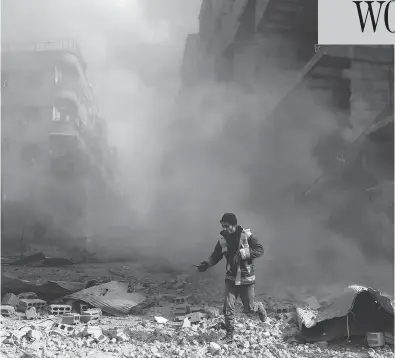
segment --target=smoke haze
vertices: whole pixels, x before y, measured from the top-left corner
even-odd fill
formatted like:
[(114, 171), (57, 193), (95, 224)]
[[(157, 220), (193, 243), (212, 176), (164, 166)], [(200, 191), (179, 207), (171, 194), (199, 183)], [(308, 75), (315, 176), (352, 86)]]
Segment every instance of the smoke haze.
[(2, 40), (42, 40), (60, 37), (75, 37), (81, 45), (99, 107), (99, 113), (107, 120), (111, 141), (118, 149), (121, 186), (128, 201), (127, 223), (131, 225), (135, 236), (131, 240), (152, 248), (175, 262), (197, 263), (210, 254), (219, 236), (219, 220), (223, 212), (234, 211), (241, 224), (252, 228), (265, 246), (267, 256), (258, 262), (261, 282), (303, 285), (307, 286), (319, 283), (365, 284), (393, 292), (393, 265), (383, 260), (368, 262), (356, 243), (327, 230), (324, 225), (330, 214), (333, 195), (323, 205), (313, 204), (307, 207), (298, 204), (297, 198), (321, 173), (320, 165), (313, 155), (313, 149), (324, 135), (331, 134), (335, 129), (336, 111), (318, 106), (308, 91), (301, 93), (293, 105), (283, 111), (281, 120), (275, 123), (264, 120), (273, 105), (275, 82), (256, 87), (252, 93), (240, 88), (212, 83), (204, 84), (200, 91), (186, 94), (179, 101), (180, 71), (186, 35), (197, 32), (200, 0), (123, 0), (80, 0), (36, 1), (6, 0), (2, 2)]

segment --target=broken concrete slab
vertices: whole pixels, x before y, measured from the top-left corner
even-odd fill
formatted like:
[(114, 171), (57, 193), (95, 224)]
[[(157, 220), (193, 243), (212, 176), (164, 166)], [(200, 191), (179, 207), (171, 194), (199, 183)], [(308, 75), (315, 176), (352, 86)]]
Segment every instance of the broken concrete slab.
[[(12, 292), (18, 296), (18, 298), (37, 298), (38, 295), (43, 298), (51, 300), (68, 295), (71, 293), (84, 289), (86, 284), (82, 282), (53, 281), (41, 280), (30, 281), (26, 280), (22, 280), (8, 273), (4, 275), (2, 272), (1, 279), (1, 288), (3, 292)], [(33, 297), (24, 296), (28, 294), (35, 296)]]
[(15, 308), (13, 306), (7, 305), (1, 305), (0, 307), (0, 311), (2, 316), (9, 317), (15, 314)]
[(18, 305), (19, 299), (15, 294), (11, 293), (6, 293), (2, 299), (1, 304), (3, 305), (7, 305), (15, 307)]
[[(309, 342), (322, 341), (329, 341), (346, 335), (350, 337), (357, 336), (363, 336), (370, 332), (388, 332), (393, 333), (394, 311), (394, 301), (392, 297), (371, 288), (356, 285), (352, 285), (332, 295), (331, 300), (324, 306), (323, 304), (319, 309), (314, 310), (307, 306), (297, 308), (297, 317), (298, 325), (305, 340)], [(353, 317), (352, 320), (353, 324), (348, 325), (349, 317)], [(348, 331), (344, 333), (344, 327), (348, 327)]]
[(104, 312), (117, 316), (128, 315), (132, 308), (145, 301), (146, 298), (142, 295), (138, 293), (128, 293), (128, 286), (123, 283), (115, 281), (110, 282), (88, 288), (67, 296), (64, 298), (69, 299), (73, 299), (83, 301), (97, 308), (99, 308)]

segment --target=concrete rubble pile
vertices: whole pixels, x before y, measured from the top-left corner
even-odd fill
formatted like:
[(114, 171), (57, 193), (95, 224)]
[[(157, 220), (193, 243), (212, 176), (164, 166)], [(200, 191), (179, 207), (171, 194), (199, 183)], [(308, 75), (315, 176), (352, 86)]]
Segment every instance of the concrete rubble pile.
[[(9, 293), (3, 296), (0, 348), (1, 356), (26, 358), (33, 357), (129, 357), (245, 357), (289, 358), (294, 357), (395, 357), (389, 344), (380, 347), (355, 349), (346, 345), (341, 346), (320, 342), (309, 344), (300, 339), (300, 334), (295, 307), (291, 303), (275, 301), (273, 297), (267, 296), (263, 299), (268, 311), (268, 319), (264, 324), (259, 319), (241, 314), (241, 305), (238, 305), (237, 330), (234, 343), (227, 345), (220, 342), (225, 333), (221, 311), (220, 292), (214, 292), (204, 283), (192, 285), (189, 280), (185, 275), (164, 283), (151, 281), (129, 282), (129, 289), (132, 285), (135, 296), (128, 296), (126, 290), (116, 299), (110, 289), (119, 289), (123, 286), (115, 281), (90, 287), (52, 302), (45, 302), (32, 293), (15, 294)], [(75, 298), (82, 297), (96, 303), (96, 306)], [(124, 315), (122, 307), (129, 311)], [(111, 299), (104, 299), (108, 293)], [(132, 297), (134, 301), (126, 301)]]

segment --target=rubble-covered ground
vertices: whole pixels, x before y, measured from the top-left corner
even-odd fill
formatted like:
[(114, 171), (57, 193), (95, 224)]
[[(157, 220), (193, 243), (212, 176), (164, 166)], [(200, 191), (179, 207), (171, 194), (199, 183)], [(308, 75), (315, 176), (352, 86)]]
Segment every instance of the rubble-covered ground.
[[(160, 265), (156, 267), (127, 263), (112, 264), (94, 264), (78, 265), (60, 268), (38, 267), (19, 267), (3, 266), (3, 271), (25, 280), (45, 279), (63, 281), (87, 281), (95, 279), (99, 282), (115, 280), (128, 282), (130, 290), (144, 294), (150, 304), (126, 317), (114, 317), (105, 315), (84, 325), (80, 323), (70, 335), (62, 334), (51, 334), (50, 330), (44, 328), (46, 316), (35, 320), (26, 320), (22, 312), (10, 317), (2, 317), (0, 332), (1, 357), (96, 357), (212, 357), (265, 357), (269, 358), (310, 357), (395, 357), (390, 346), (374, 349), (365, 347), (364, 342), (348, 342), (304, 344), (293, 339), (297, 329), (294, 312), (279, 314), (271, 310), (274, 307), (286, 307), (296, 303), (271, 297), (269, 292), (258, 297), (268, 308), (268, 320), (264, 324), (255, 317), (249, 317), (241, 313), (241, 304), (238, 308), (237, 329), (234, 343), (225, 346), (219, 341), (226, 333), (219, 327), (223, 317), (206, 317), (195, 323), (182, 328), (182, 322), (176, 322), (174, 312), (177, 306), (173, 301), (174, 295), (183, 297), (187, 296), (188, 304), (196, 306), (212, 306), (221, 311), (223, 290), (223, 279), (210, 274), (197, 274), (194, 268), (182, 268), (178, 270)], [(18, 332), (31, 331), (25, 338), (18, 338)], [(157, 316), (167, 318), (168, 322), (160, 323), (155, 320)], [(60, 322), (60, 317), (48, 317), (55, 322)], [(119, 335), (114, 335), (114, 328), (118, 328)]]

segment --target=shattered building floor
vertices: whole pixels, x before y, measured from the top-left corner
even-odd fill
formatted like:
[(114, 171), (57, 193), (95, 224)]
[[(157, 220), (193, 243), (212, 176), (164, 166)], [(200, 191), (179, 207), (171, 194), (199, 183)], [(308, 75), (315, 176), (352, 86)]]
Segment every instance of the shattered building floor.
[[(242, 315), (240, 303), (235, 340), (231, 345), (219, 344), (225, 332), (221, 327), (222, 317), (223, 279), (212, 275), (202, 275), (195, 272), (194, 268), (166, 269), (162, 267), (147, 269), (135, 263), (115, 263), (101, 264), (91, 264), (55, 267), (2, 266), (2, 297), (6, 293), (4, 277), (9, 285), (22, 280), (33, 282), (54, 281), (88, 283), (91, 289), (115, 281), (128, 286), (128, 291), (144, 296), (144, 300), (131, 309), (129, 316), (122, 313), (108, 314), (111, 305), (122, 307), (126, 305), (121, 296), (110, 301), (102, 314), (89, 321), (62, 325), (67, 330), (55, 329), (61, 326), (62, 315), (48, 315), (52, 312), (41, 313), (27, 321), (26, 314), (17, 310), (1, 319), (1, 356), (6, 357), (129, 357), (265, 357), (269, 358), (310, 357), (395, 357), (392, 345), (386, 344), (379, 348), (369, 348), (363, 339), (343, 339), (328, 343), (324, 342), (308, 343), (300, 339), (295, 309), (298, 303), (280, 299), (267, 295), (258, 295), (257, 299), (264, 301), (269, 317), (264, 324), (256, 318)], [(69, 301), (55, 300), (60, 305)]]

